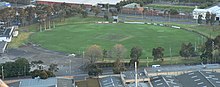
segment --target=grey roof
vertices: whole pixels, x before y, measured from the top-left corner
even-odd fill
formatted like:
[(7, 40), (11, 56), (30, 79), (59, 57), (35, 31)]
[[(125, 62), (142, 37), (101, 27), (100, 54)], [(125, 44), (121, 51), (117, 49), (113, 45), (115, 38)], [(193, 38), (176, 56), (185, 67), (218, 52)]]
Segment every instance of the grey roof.
[(12, 34), (13, 28), (11, 27), (7, 27), (9, 28), (2, 29), (4, 30), (0, 32), (0, 37), (10, 37)]
[(220, 87), (220, 73), (213, 72), (201, 71), (201, 72), (210, 83), (216, 87)]
[(112, 76), (108, 76), (110, 77), (105, 77), (100, 79), (100, 83), (101, 87), (125, 87), (123, 84), (122, 79), (121, 81), (120, 77)]
[(177, 80), (175, 76), (163, 76), (168, 85), (172, 87), (183, 87), (183, 85), (178, 81), (180, 80)]
[[(150, 87), (149, 84), (141, 82), (139, 82), (138, 85), (138, 87)], [(135, 87), (135, 83), (131, 83), (131, 84), (126, 85), (129, 87)]]
[(153, 86), (154, 87), (169, 87), (169, 86), (163, 78), (165, 77), (162, 76), (155, 76), (151, 78), (151, 82)]
[[(125, 80), (130, 79), (135, 79), (135, 71), (126, 71), (121, 73), (125, 76), (124, 77)], [(138, 79), (142, 79), (147, 78), (147, 77), (144, 72), (145, 71), (141, 72), (143, 71), (138, 71)]]
[(9, 83), (8, 86), (11, 87), (19, 87), (20, 81), (16, 81), (18, 82)]
[(213, 87), (213, 85), (205, 78), (207, 77), (204, 77), (200, 71), (195, 71), (197, 72), (193, 72), (180, 75), (176, 77), (184, 86), (189, 87)]
[(55, 87), (57, 83), (57, 79), (55, 78), (49, 78), (47, 79), (25, 79), (20, 81), (20, 86), (18, 87)]
[(154, 87), (220, 87), (220, 73), (213, 72), (207, 71), (195, 71), (197, 72), (193, 72), (182, 74), (183, 75), (173, 76), (157, 76), (151, 77), (151, 82)]

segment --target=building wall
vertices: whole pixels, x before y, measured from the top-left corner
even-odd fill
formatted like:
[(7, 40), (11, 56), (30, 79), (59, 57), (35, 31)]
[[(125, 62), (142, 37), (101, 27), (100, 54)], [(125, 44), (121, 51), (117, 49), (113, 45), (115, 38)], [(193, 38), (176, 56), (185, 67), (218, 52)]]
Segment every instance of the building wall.
[[(41, 4), (48, 5), (61, 4), (65, 2), (54, 2), (40, 1), (36, 1), (36, 4)], [(82, 4), (72, 3), (67, 3), (65, 4), (69, 4), (74, 7), (78, 7)], [(91, 8), (92, 6), (93, 5), (85, 4), (84, 4), (86, 8)]]
[(75, 80), (73, 79), (61, 78), (57, 78), (57, 87), (75, 87)]
[(12, 36), (8, 37), (0, 37), (0, 41), (2, 41), (11, 42), (12, 38)]
[(121, 11), (123, 14), (142, 14), (144, 9), (145, 8), (139, 7), (141, 8), (122, 8)]

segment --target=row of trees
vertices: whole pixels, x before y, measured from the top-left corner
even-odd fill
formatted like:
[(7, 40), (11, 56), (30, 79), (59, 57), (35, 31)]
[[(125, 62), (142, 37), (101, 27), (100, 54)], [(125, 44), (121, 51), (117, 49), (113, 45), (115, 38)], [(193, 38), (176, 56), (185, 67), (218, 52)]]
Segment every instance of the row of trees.
[(58, 65), (53, 63), (49, 65), (49, 68), (47, 69), (44, 68), (43, 65), (44, 62), (40, 60), (36, 61), (32, 61), (30, 64), (31, 64), (31, 67), (37, 67), (35, 70), (30, 72), (30, 74), (32, 77), (33, 78), (39, 77), (41, 79), (47, 79), (49, 77), (55, 77), (54, 71), (55, 72), (57, 72), (59, 70)]
[[(210, 12), (206, 12), (205, 18), (207, 26), (208, 24), (213, 25), (214, 25), (214, 24), (216, 21), (216, 14), (210, 14)], [(202, 18), (203, 16), (202, 15), (198, 15), (198, 24), (202, 24)]]
[(202, 53), (200, 57), (203, 61), (203, 62), (207, 63), (208, 62), (213, 63), (219, 61), (220, 53), (220, 35), (216, 36), (214, 39), (210, 39), (210, 38), (206, 41), (202, 50), (201, 49)]
[(200, 57), (203, 63), (214, 63), (219, 62), (220, 58), (219, 60), (220, 54), (220, 36), (219, 34), (216, 38), (215, 36), (215, 39), (208, 38), (206, 42), (203, 45), (199, 46), (197, 53), (196, 50), (197, 48), (194, 47), (192, 43), (185, 44), (185, 43), (182, 44), (181, 49), (179, 52), (180, 56), (185, 57), (183, 58), (188, 59), (195, 56), (199, 56), (200, 54)]
[[(110, 50), (109, 50), (104, 49), (103, 51), (101, 47), (97, 45), (93, 45), (87, 48), (85, 53), (87, 57), (91, 64), (96, 62), (98, 58), (102, 58), (103, 62), (105, 59), (106, 58), (113, 58), (122, 60), (124, 59), (126, 55), (125, 54), (127, 53), (127, 49), (122, 45), (121, 44), (117, 44)], [(143, 49), (137, 46), (133, 47), (132, 47), (130, 51), (130, 55), (131, 61), (139, 60), (139, 59), (142, 55), (142, 51)], [(152, 55), (154, 58), (154, 60), (158, 60), (159, 59), (164, 60), (162, 59), (164, 55), (163, 50), (164, 52), (164, 48), (160, 47), (156, 47), (158, 48), (153, 48), (152, 51)]]
[[(42, 65), (43, 63), (44, 62), (40, 60), (38, 61), (32, 61), (30, 64), (29, 61), (25, 58), (19, 58), (14, 62), (10, 62), (2, 63), (0, 66), (3, 68), (1, 69), (0, 70), (0, 76), (3, 75), (7, 78), (8, 77), (26, 76), (27, 76), (31, 75), (33, 78), (36, 77), (40, 77), (41, 79), (45, 79), (49, 77), (53, 77), (55, 76), (54, 72), (57, 72), (59, 69), (57, 64), (50, 64), (48, 70), (43, 69)], [(36, 65), (37, 69), (31, 72), (30, 71), (31, 67), (35, 67)], [(3, 69), (3, 73), (2, 75), (2, 71)]]
[(30, 67), (29, 61), (27, 59), (23, 58), (19, 58), (14, 62), (10, 62), (2, 63), (0, 66), (4, 66), (2, 67), (4, 68), (0, 70), (1, 71), (0, 73), (2, 76), (2, 71), (1, 70), (3, 70), (4, 74), (4, 77), (9, 77), (24, 76), (29, 75)]
[[(114, 58), (116, 59), (113, 65), (113, 72), (116, 74), (121, 73), (119, 72), (127, 70), (123, 62), (123, 60), (126, 56), (127, 50), (124, 46), (120, 44), (116, 44), (111, 50), (106, 50), (105, 48), (103, 51), (101, 47), (97, 45), (93, 45), (87, 48), (85, 53), (90, 63), (86, 67), (89, 72), (90, 75), (96, 75), (101, 72), (97, 65), (95, 65), (96, 62), (98, 58), (103, 58), (103, 62), (105, 60), (104, 58)], [(139, 62), (139, 58), (142, 56), (143, 50), (141, 47), (135, 46), (136, 47), (132, 47), (130, 51), (130, 58), (131, 58), (129, 63), (132, 68), (134, 64), (136, 61), (137, 63)], [(152, 56), (154, 56), (154, 60), (156, 60), (161, 59), (163, 62), (163, 57), (164, 55), (163, 50), (164, 52), (164, 48), (160, 47), (156, 47), (158, 48), (153, 48), (152, 52)]]
[(36, 7), (18, 8), (14, 8), (10, 7), (2, 9), (0, 9), (0, 20), (6, 22), (7, 22), (8, 27), (13, 21), (18, 23), (22, 25), (33, 24), (31, 23), (38, 22), (39, 24), (39, 29), (42, 30), (42, 28), (46, 29), (50, 29), (51, 27), (55, 27), (54, 18), (60, 18), (60, 21), (65, 21), (65, 17), (67, 17), (74, 16), (79, 14), (83, 16), (81, 17), (87, 17), (88, 13), (87, 13), (85, 5), (81, 4), (83, 5), (76, 6), (69, 4), (64, 3), (60, 4), (48, 5), (37, 4)]

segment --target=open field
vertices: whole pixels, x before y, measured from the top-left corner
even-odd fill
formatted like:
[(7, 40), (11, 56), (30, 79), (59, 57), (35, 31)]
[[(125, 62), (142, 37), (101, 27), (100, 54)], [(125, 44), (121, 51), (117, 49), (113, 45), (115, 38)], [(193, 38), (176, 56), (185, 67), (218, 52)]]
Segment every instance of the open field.
[[(180, 48), (182, 43), (191, 42), (193, 43), (199, 40), (195, 39), (200, 36), (196, 34), (182, 30), (175, 29), (164, 27), (160, 27), (151, 25), (131, 24), (124, 24), (120, 23), (116, 24), (97, 24), (92, 20), (96, 20), (93, 18), (89, 18), (81, 19), (83, 18), (74, 17), (59, 25), (55, 28), (47, 31), (34, 33), (30, 38), (31, 41), (38, 44), (44, 48), (46, 48), (52, 50), (70, 53), (78, 53), (83, 51), (88, 47), (95, 44), (99, 45), (104, 49), (110, 50), (115, 44), (122, 44), (128, 49), (127, 56), (128, 57), (130, 49), (135, 46), (138, 46), (143, 48), (143, 53), (142, 58), (151, 57), (151, 53), (153, 48), (158, 47), (160, 46), (165, 48), (165, 56), (169, 56), (170, 55), (170, 51), (169, 50), (171, 46), (172, 50), (172, 55), (178, 55)], [(89, 21), (90, 22), (85, 22), (85, 21)]]
[(203, 24), (201, 25), (190, 24), (192, 25), (186, 24), (182, 24), (170, 23), (166, 23), (166, 24), (179, 26), (186, 29), (191, 30), (197, 31), (198, 32), (209, 37), (214, 38), (219, 35), (220, 35), (220, 29), (219, 25), (214, 25), (212, 26)]

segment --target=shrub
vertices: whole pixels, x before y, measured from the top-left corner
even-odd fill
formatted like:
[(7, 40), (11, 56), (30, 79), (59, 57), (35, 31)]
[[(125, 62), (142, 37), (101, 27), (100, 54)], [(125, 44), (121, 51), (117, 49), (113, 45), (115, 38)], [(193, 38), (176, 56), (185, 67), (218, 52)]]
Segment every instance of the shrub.
[(180, 13), (175, 9), (170, 9), (170, 15), (176, 15)]

